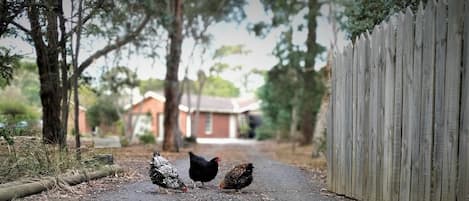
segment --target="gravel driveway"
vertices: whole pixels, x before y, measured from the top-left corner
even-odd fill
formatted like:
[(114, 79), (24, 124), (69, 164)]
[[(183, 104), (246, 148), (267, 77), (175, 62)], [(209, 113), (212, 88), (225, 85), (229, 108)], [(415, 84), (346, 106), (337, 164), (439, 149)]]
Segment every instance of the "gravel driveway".
[[(188, 157), (184, 160), (178, 160), (174, 162), (183, 180), (190, 187), (189, 192), (185, 193), (171, 192), (167, 194), (159, 192), (157, 186), (153, 185), (148, 177), (142, 181), (126, 185), (116, 190), (100, 193), (87, 198), (84, 200), (116, 201), (121, 200), (131, 200), (135, 201), (152, 200), (211, 200), (215, 201), (226, 200), (241, 200), (245, 201), (256, 200), (293, 200), (304, 201), (316, 200), (320, 201), (325, 200), (346, 200), (346, 199), (328, 195), (319, 191), (324, 185), (317, 181), (312, 181), (311, 176), (305, 171), (295, 167), (271, 160), (258, 150), (255, 145), (206, 145), (212, 147), (203, 149), (200, 153), (194, 150), (195, 153), (204, 155), (208, 158), (215, 156), (220, 156), (222, 160), (222, 164), (215, 180), (205, 184), (205, 187), (201, 188), (192, 189), (191, 181), (188, 175), (189, 163)], [(217, 187), (224, 174), (236, 164), (242, 162), (249, 162), (254, 163), (254, 180), (252, 184), (240, 192), (228, 191), (221, 191)]]

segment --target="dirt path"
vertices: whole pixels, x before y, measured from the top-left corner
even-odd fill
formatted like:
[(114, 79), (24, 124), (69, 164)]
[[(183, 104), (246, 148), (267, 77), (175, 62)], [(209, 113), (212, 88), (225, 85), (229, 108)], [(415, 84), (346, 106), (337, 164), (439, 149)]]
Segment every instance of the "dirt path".
[[(256, 146), (250, 145), (203, 145), (208, 147), (198, 150), (194, 150), (195, 153), (200, 153), (209, 158), (215, 156), (220, 156), (222, 160), (222, 164), (217, 177), (214, 181), (207, 183), (204, 188), (189, 189), (189, 193), (179, 193), (175, 192), (168, 194), (159, 193), (156, 186), (152, 184), (148, 177), (138, 182), (122, 186), (116, 190), (101, 193), (85, 198), (84, 200), (116, 201), (121, 200), (182, 200), (248, 200), (322, 200), (346, 200), (344, 199), (326, 195), (320, 192), (323, 184), (317, 181), (312, 181), (310, 175), (305, 171), (270, 159), (260, 152)], [(231, 191), (221, 191), (217, 189), (218, 184), (228, 170), (237, 163), (251, 161), (254, 165), (254, 182), (240, 193), (236, 193)], [(188, 175), (189, 162), (187, 158), (182, 160), (178, 160), (174, 162), (183, 180), (189, 186), (191, 186), (191, 181)]]

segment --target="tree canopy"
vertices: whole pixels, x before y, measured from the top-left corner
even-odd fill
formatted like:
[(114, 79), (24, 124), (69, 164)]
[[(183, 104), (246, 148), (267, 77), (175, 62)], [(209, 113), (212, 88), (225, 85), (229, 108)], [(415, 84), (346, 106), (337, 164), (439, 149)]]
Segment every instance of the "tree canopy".
[[(342, 0), (338, 2), (343, 5), (345, 9), (343, 13), (343, 17), (340, 21), (344, 30), (345, 30), (349, 37), (353, 40), (361, 34), (366, 32), (367, 30), (372, 31), (374, 26), (378, 24), (382, 21), (387, 19), (391, 14), (398, 12), (405, 8), (409, 6), (415, 11), (420, 1), (414, 0), (380, 0), (376, 1), (362, 0)], [(423, 2), (427, 2), (427, 0), (422, 0)]]
[[(315, 59), (326, 49), (316, 42), (316, 18), (320, 16), (319, 9), (321, 5), (317, 0), (302, 1), (298, 0), (281, 1), (277, 0), (262, 0), (265, 10), (272, 13), (270, 21), (252, 24), (249, 29), (259, 36), (264, 37), (273, 29), (280, 29), (282, 33), (272, 53), (277, 57), (279, 61), (268, 73), (265, 80), (265, 85), (259, 90), (258, 95), (263, 101), (262, 108), (264, 112), (266, 120), (264, 126), (271, 126), (270, 130), (280, 129), (280, 132), (286, 132), (289, 125), (290, 134), (294, 135), (295, 131), (300, 127), (303, 138), (300, 142), (303, 144), (307, 144), (311, 143), (315, 117), (319, 107), (324, 87), (322, 82), (320, 81), (318, 73), (314, 70)], [(293, 36), (295, 32), (301, 32), (306, 26), (307, 30), (307, 38), (305, 43), (297, 44), (293, 43)], [(306, 10), (306, 14), (302, 18), (306, 20), (298, 25), (292, 25), (291, 20), (302, 13)], [(286, 91), (291, 94), (285, 96)]]

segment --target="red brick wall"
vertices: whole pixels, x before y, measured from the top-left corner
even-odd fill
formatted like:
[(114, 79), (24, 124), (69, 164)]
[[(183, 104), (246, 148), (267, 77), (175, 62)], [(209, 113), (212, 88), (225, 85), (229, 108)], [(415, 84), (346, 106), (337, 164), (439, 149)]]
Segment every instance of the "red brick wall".
[(207, 118), (207, 114), (209, 113), (201, 112), (200, 115), (199, 125), (197, 135), (197, 137), (204, 138), (228, 138), (229, 136), (229, 120), (230, 114), (212, 113), (212, 133), (208, 135), (205, 131), (205, 119)]
[[(79, 129), (81, 134), (89, 134), (91, 133), (91, 129), (87, 122), (86, 117), (86, 111), (80, 108), (79, 113)], [(74, 130), (74, 110), (70, 110), (68, 124), (68, 131), (70, 134), (73, 128)]]
[[(152, 123), (151, 127), (152, 129), (152, 133), (156, 136), (154, 137), (158, 137), (159, 133), (158, 132), (159, 128), (158, 127), (158, 114), (160, 114), (164, 113), (164, 102), (162, 102), (156, 99), (152, 98), (147, 98), (138, 104), (133, 106), (131, 110), (133, 114), (146, 114), (150, 111), (152, 118)], [(181, 111), (179, 115), (180, 115), (180, 128), (184, 136), (186, 132), (186, 112)]]
[(185, 112), (180, 112), (179, 115), (179, 120), (181, 132), (182, 132), (185, 137), (187, 133), (186, 130), (186, 122), (187, 124), (186, 120), (187, 122), (186, 116), (187, 118), (187, 113)]

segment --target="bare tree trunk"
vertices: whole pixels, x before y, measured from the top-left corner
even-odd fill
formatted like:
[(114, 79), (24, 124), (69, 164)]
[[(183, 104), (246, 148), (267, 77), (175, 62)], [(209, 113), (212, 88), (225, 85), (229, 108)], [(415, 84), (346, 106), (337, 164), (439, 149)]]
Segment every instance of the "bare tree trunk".
[(326, 90), (324, 95), (322, 101), (316, 122), (315, 126), (315, 130), (313, 136), (313, 146), (312, 157), (319, 157), (320, 147), (322, 147), (325, 142), (326, 138), (326, 134), (327, 116), (327, 109), (330, 103), (330, 95), (331, 77), (330, 75), (331, 71), (332, 53), (336, 47), (338, 35), (337, 37), (338, 30), (337, 29), (336, 16), (335, 5), (333, 1), (329, 1), (329, 20), (332, 26), (333, 41), (331, 41), (330, 48), (328, 54), (328, 62), (325, 68), (325, 75), (326, 79), (325, 80)]
[(166, 97), (164, 112), (164, 134), (163, 151), (177, 151), (178, 147), (174, 136), (177, 135), (177, 131), (179, 108), (178, 109), (179, 103), (178, 101), (179, 89), (178, 72), (180, 60), (181, 53), (182, 39), (183, 41), (182, 32), (182, 0), (175, 0), (170, 2), (171, 6), (170, 7), (174, 17), (172, 23), (171, 27), (169, 30), (170, 44), (170, 48), (169, 53), (167, 57), (167, 71), (165, 81), (165, 99)]
[[(192, 127), (193, 128), (192, 122), (193, 123), (192, 105), (191, 98), (192, 100), (191, 88), (189, 80), (186, 75), (185, 82), (186, 80), (186, 90), (188, 106), (188, 111), (189, 119), (191, 123), (191, 129), (190, 127), (191, 136), (195, 135), (194, 134)], [(187, 130), (186, 132), (188, 132)]]
[(307, 51), (305, 63), (305, 70), (303, 73), (303, 78), (302, 82), (303, 86), (303, 98), (302, 102), (303, 106), (302, 111), (302, 130), (303, 138), (301, 142), (302, 145), (310, 144), (312, 140), (314, 125), (314, 118), (316, 107), (313, 101), (318, 94), (314, 94), (316, 88), (319, 83), (317, 83), (314, 69), (316, 52), (316, 29), (317, 25), (316, 18), (319, 13), (319, 8), (317, 0), (309, 0), (308, 5), (309, 10), (308, 17), (308, 31), (306, 43), (307, 45)]
[[(60, 70), (58, 58), (59, 54), (58, 41), (57, 20), (57, 16), (52, 10), (45, 11), (47, 16), (47, 33), (46, 37), (48, 42), (47, 46), (43, 40), (43, 34), (41, 28), (38, 8), (35, 6), (33, 1), (28, 1), (29, 6), (28, 13), (28, 18), (30, 19), (31, 33), (31, 37), (33, 41), (37, 56), (36, 61), (39, 70), (40, 86), (40, 96), (43, 109), (43, 139), (44, 143), (53, 144), (57, 144), (61, 143), (59, 147), (63, 147), (61, 140), (62, 130), (60, 114), (61, 116), (61, 105), (62, 95), (60, 92)], [(51, 1), (46, 3), (52, 7)]]
[(192, 125), (193, 131), (193, 135), (197, 138), (199, 128), (200, 114), (200, 108), (202, 92), (206, 81), (202, 76), (199, 76), (199, 80), (198, 78), (199, 84), (199, 88), (197, 93), (196, 108), (196, 112), (194, 121)]
[(326, 138), (325, 134), (327, 122), (327, 113), (329, 104), (329, 100), (330, 96), (327, 92), (323, 97), (319, 112), (317, 116), (317, 121), (316, 121), (314, 133), (313, 138), (313, 149), (312, 156), (314, 157), (318, 157), (321, 148), (325, 142)]
[(290, 133), (290, 141), (292, 144), (292, 152), (295, 152), (297, 140), (297, 130), (298, 120), (297, 107), (293, 105), (291, 113), (291, 118)]
[(65, 150), (66, 144), (68, 128), (68, 118), (70, 106), (69, 98), (68, 94), (69, 90), (67, 83), (68, 70), (67, 61), (66, 37), (66, 27), (65, 25), (66, 21), (64, 15), (62, 1), (57, 1), (59, 9), (57, 9), (57, 15), (59, 16), (60, 24), (61, 38), (60, 36), (59, 46), (61, 53), (61, 61), (60, 66), (61, 66), (62, 88), (61, 86), (62, 92), (62, 133), (59, 140), (60, 147)]
[[(78, 86), (78, 78), (79, 77), (75, 76), (73, 82), (74, 90), (73, 88), (74, 94), (74, 103), (75, 117), (74, 119), (75, 129), (76, 155), (77, 160), (81, 160), (81, 142), (80, 138), (79, 119), (79, 107)], [(82, 7), (83, 1), (79, 0), (78, 15), (78, 25), (76, 36), (75, 52), (72, 56), (73, 60), (73, 69), (74, 73), (77, 73), (78, 67), (78, 59), (80, 47), (81, 34), (82, 24), (82, 11), (83, 11)], [(73, 6), (73, 1), (72, 4)]]

